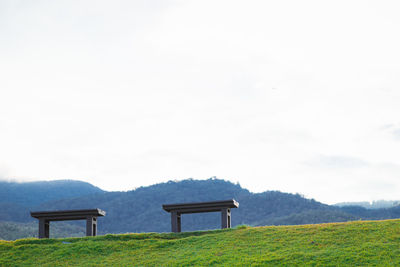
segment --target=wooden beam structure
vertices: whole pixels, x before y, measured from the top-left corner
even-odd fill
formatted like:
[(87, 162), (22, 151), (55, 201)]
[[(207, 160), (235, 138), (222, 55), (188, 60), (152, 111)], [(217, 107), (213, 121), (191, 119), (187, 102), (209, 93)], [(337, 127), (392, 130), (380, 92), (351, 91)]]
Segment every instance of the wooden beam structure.
[(239, 203), (233, 199), (228, 200), (217, 201), (205, 202), (186, 203), (174, 204), (168, 204), (162, 205), (164, 210), (171, 213), (171, 232), (181, 232), (181, 214), (190, 213), (216, 212), (221, 212), (221, 227), (222, 229), (231, 227), (231, 213), (230, 208), (239, 208)]
[(39, 220), (39, 235), (38, 233), (39, 238), (49, 238), (50, 232), (50, 221), (55, 221), (78, 220), (86, 220), (86, 236), (97, 236), (97, 217), (101, 216), (105, 216), (106, 212), (99, 209), (85, 209), (83, 210), (73, 210), (51, 211), (46, 211), (30, 212), (31, 216)]

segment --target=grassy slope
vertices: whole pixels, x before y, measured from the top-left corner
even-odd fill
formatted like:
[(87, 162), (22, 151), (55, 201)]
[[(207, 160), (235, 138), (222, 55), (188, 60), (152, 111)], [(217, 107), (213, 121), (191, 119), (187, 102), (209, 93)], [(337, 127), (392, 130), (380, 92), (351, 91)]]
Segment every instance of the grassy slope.
[(110, 235), (86, 238), (49, 239), (45, 240), (31, 239), (25, 239), (14, 241), (0, 241), (0, 266), (54, 265), (102, 265), (106, 266), (115, 265), (208, 265), (212, 264), (231, 265), (301, 265), (308, 264), (328, 266), (333, 265), (347, 266), (378, 265), (400, 266), (400, 220), (377, 221), (323, 224), (318, 225), (255, 227), (210, 231), (173, 234), (158, 234), (154, 233), (140, 234)]

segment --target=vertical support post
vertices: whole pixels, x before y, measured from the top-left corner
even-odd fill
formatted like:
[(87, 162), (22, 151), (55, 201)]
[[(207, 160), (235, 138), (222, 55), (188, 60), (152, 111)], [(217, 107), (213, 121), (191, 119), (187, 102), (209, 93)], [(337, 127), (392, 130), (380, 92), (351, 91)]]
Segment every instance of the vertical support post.
[(178, 227), (178, 232), (181, 232), (181, 214), (179, 213), (177, 213), (177, 221), (178, 225), (177, 223)]
[(176, 233), (177, 232), (181, 232), (181, 214), (175, 211), (171, 211), (171, 231)]
[(92, 216), (88, 216), (86, 220), (86, 236), (96, 236), (97, 232), (97, 217)]
[(221, 209), (221, 229), (227, 228), (231, 228), (231, 216), (230, 209), (228, 208), (225, 208)]
[(97, 217), (92, 218), (94, 219), (93, 228), (93, 236), (96, 236), (97, 234)]
[(50, 221), (44, 218), (40, 218), (39, 221), (39, 232), (38, 237), (41, 238), (49, 238), (49, 233)]
[(231, 212), (229, 208), (227, 210), (228, 224), (228, 228), (231, 228)]

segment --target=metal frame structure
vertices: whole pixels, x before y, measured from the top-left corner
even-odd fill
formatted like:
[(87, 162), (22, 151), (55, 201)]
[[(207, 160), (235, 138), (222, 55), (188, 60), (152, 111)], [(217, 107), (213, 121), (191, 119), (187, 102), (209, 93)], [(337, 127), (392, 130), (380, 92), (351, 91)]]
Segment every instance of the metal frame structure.
[(230, 208), (239, 208), (239, 203), (233, 199), (228, 200), (205, 202), (188, 203), (172, 204), (168, 204), (162, 205), (164, 210), (171, 213), (171, 232), (181, 232), (181, 214), (190, 213), (216, 212), (221, 212), (221, 227), (222, 229), (231, 227), (231, 213)]
[(86, 236), (96, 236), (97, 232), (97, 216), (105, 216), (106, 212), (99, 209), (86, 209), (84, 210), (73, 210), (51, 211), (46, 211), (30, 212), (31, 216), (39, 220), (39, 232), (38, 234), (39, 238), (49, 238), (50, 230), (50, 221), (80, 220), (86, 220)]

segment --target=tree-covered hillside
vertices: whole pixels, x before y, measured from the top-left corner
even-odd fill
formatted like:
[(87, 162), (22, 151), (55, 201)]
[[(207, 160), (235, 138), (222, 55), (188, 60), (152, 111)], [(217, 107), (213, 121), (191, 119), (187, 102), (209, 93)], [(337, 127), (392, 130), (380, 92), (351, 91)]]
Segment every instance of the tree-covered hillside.
[[(360, 207), (338, 207), (326, 205), (311, 199), (307, 199), (298, 194), (283, 193), (278, 191), (268, 191), (261, 193), (252, 193), (237, 184), (218, 179), (198, 180), (189, 179), (181, 181), (171, 181), (124, 192), (105, 192), (82, 183), (83, 189), (91, 189), (86, 191), (77, 187), (74, 197), (59, 198), (57, 199), (39, 196), (35, 191), (31, 196), (28, 190), (22, 190), (20, 194), (27, 194), (23, 197), (18, 195), (14, 203), (10, 197), (10, 203), (0, 203), (0, 221), (17, 222), (31, 222), (36, 221), (30, 217), (29, 211), (99, 208), (107, 212), (106, 216), (98, 219), (98, 228), (99, 234), (112, 233), (142, 232), (170, 232), (170, 214), (161, 209), (163, 204), (233, 199), (237, 200), (240, 204), (239, 209), (232, 209), (232, 226), (243, 224), (252, 225), (289, 225), (347, 221), (363, 219), (383, 219), (400, 218), (400, 206), (388, 209), (367, 209)], [(183, 214), (182, 219), (182, 231), (213, 229), (220, 228), (220, 213), (205, 213), (203, 214)], [(32, 201), (39, 204), (35, 206), (22, 206), (22, 198), (29, 199), (40, 198)], [(82, 222), (67, 222), (73, 225), (80, 225)], [(74, 186), (66, 185), (67, 189), (77, 185), (74, 181)], [(63, 192), (62, 185), (57, 191)], [(48, 202), (41, 202), (46, 198)]]
[(103, 193), (103, 190), (88, 183), (80, 181), (68, 180), (57, 180), (55, 181), (46, 181), (21, 183), (0, 181), (0, 221), (15, 222), (28, 222), (34, 220), (30, 217), (29, 210), (39, 209), (39, 205), (46, 202), (77, 197), (99, 193)]
[(57, 180), (53, 181), (26, 182), (22, 183), (0, 181), (0, 203), (10, 203), (19, 205), (23, 207), (34, 207), (44, 202), (62, 199), (77, 197), (85, 195), (104, 192), (99, 188), (94, 186), (86, 182), (71, 180)]
[[(297, 195), (273, 191), (255, 194), (250, 192), (239, 185), (226, 181), (217, 179), (199, 180), (188, 179), (183, 181), (162, 183), (126, 192), (113, 192), (86, 196), (78, 198), (48, 202), (40, 206), (40, 209), (48, 210), (55, 209), (66, 209), (101, 208), (107, 212), (106, 217), (99, 219), (99, 232), (106, 233), (144, 232), (170, 232), (170, 214), (162, 210), (162, 204), (219, 200), (230, 199), (236, 199), (240, 204), (239, 209), (232, 209), (232, 225), (246, 224), (253, 225), (281, 223), (278, 218), (285, 218), (291, 215), (308, 211), (318, 211), (322, 219), (314, 216), (311, 222), (316, 223), (324, 221), (330, 216), (331, 221), (345, 221), (357, 219), (351, 215), (336, 217), (331, 215), (338, 213), (339, 209)], [(205, 214), (185, 214), (182, 218), (182, 231), (220, 228), (220, 213), (207, 213)]]

